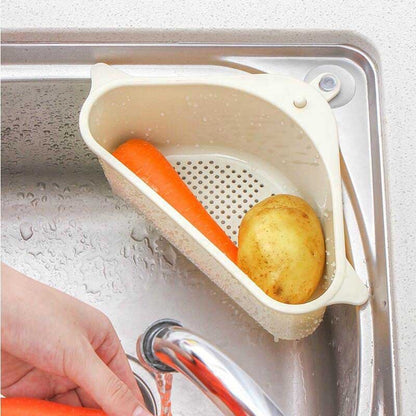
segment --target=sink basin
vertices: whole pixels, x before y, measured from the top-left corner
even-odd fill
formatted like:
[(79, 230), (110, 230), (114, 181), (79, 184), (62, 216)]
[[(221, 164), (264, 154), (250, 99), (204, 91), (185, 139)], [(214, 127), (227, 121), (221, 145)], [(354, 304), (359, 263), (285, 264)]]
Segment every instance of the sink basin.
[[(178, 319), (188, 327), (196, 330), (227, 354), (258, 382), (287, 415), (394, 415), (396, 410), (389, 303), (388, 278), (384, 221), (384, 196), (380, 142), (377, 73), (372, 62), (363, 52), (348, 46), (182, 45), (63, 45), (5, 44), (2, 48), (3, 67), (2, 110), (2, 249), (3, 261), (34, 278), (62, 290), (100, 309), (110, 317), (128, 354), (134, 355), (136, 339), (152, 321), (166, 317)], [(134, 75), (199, 75), (240, 73), (278, 73), (307, 80), (320, 67), (333, 71), (343, 81), (344, 89), (332, 104), (339, 128), (348, 255), (359, 275), (367, 280), (372, 292), (371, 300), (362, 308), (340, 305), (328, 307), (323, 323), (313, 335), (300, 341), (276, 341), (173, 247), (139, 214), (112, 193), (95, 156), (87, 149), (79, 135), (78, 126), (79, 109), (89, 93), (89, 67), (98, 60), (113, 64)], [(173, 414), (216, 416), (219, 412), (204, 396), (179, 375), (174, 381)], [(152, 385), (151, 378), (138, 367), (136, 371)]]

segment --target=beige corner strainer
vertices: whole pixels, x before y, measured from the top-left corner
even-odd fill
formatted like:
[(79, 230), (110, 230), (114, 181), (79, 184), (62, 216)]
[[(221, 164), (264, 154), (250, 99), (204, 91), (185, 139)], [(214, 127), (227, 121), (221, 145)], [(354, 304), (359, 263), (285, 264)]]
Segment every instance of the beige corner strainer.
[[(346, 259), (343, 222), (338, 140), (335, 118), (324, 96), (312, 85), (290, 78), (274, 75), (246, 75), (199, 78), (135, 78), (103, 64), (96, 64), (92, 71), (92, 89), (80, 113), (80, 129), (85, 142), (99, 158), (113, 191), (144, 213), (172, 243), (196, 264), (200, 269), (276, 338), (297, 339), (312, 333), (321, 321), (326, 306), (337, 303), (362, 304), (368, 299), (368, 291)], [(231, 261), (161, 197), (110, 154), (119, 144), (132, 137), (147, 139), (160, 149), (207, 210), (235, 243), (239, 225), (245, 212), (256, 203), (273, 194), (288, 193), (300, 196), (307, 200), (319, 215), (326, 239), (327, 260), (324, 278), (310, 302), (299, 305), (288, 305), (272, 299), (257, 286)]]

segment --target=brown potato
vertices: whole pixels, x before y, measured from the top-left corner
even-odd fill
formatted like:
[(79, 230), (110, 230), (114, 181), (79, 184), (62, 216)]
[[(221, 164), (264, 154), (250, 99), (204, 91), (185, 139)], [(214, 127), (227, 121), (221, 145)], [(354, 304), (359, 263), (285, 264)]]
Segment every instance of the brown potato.
[(270, 197), (256, 205), (246, 213), (241, 223), (239, 232), (238, 265), (266, 294), (275, 299), (284, 303), (295, 304), (306, 302), (315, 290), (322, 276), (325, 262), (325, 246), (323, 234), (320, 222), (316, 214), (307, 202), (298, 197), (290, 195), (277, 195)]

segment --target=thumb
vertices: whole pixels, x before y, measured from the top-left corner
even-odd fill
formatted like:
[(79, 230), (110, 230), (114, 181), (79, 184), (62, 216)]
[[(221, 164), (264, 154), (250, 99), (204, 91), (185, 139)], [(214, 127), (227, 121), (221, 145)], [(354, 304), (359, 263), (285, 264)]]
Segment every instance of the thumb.
[(150, 412), (148, 412), (135, 396), (124, 382), (119, 379), (97, 355), (90, 345), (88, 351), (84, 351), (84, 355), (83, 359), (77, 361), (77, 367), (72, 366), (72, 371), (68, 372), (68, 376), (77, 384), (84, 389), (109, 416), (151, 416)]

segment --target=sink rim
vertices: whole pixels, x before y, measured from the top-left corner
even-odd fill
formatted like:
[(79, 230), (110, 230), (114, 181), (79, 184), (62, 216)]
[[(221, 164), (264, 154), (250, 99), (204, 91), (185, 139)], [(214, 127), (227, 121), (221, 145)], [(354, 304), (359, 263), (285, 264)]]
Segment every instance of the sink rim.
[[(45, 61), (61, 70), (66, 70), (73, 74), (69, 79), (85, 79), (90, 75), (85, 73), (86, 67), (102, 58), (97, 58), (90, 54), (94, 51), (101, 53), (106, 50), (110, 55), (118, 51), (123, 56), (123, 50), (134, 50), (136, 55), (145, 52), (150, 55), (156, 51), (167, 50), (175, 55), (197, 50), (205, 54), (210, 51), (227, 50), (239, 50), (242, 56), (273, 53), (278, 57), (296, 58), (296, 51), (300, 56), (304, 51), (312, 57), (344, 56), (364, 71), (368, 82), (368, 100), (374, 107), (370, 115), (370, 126), (372, 166), (372, 186), (374, 202), (375, 245), (370, 242), (367, 235), (364, 249), (368, 257), (367, 267), (369, 272), (373, 294), (370, 301), (358, 314), (360, 335), (360, 375), (357, 414), (368, 414), (367, 409), (371, 412), (381, 411), (383, 406), (392, 410), (391, 414), (397, 414), (397, 401), (396, 381), (394, 375), (394, 345), (391, 297), (391, 287), (387, 233), (386, 208), (386, 191), (384, 183), (384, 167), (382, 158), (380, 82), (376, 63), (364, 52), (357, 48), (347, 45), (304, 45), (224, 44), (202, 44), (171, 45), (167, 44), (95, 43), (88, 44), (76, 43), (57, 43), (49, 44), (27, 43), (4, 43), (2, 47), (3, 73), (3, 82), (43, 79), (68, 79), (68, 72), (56, 78), (50, 74), (42, 75)], [(353, 182), (347, 178), (348, 168), (341, 162), (344, 184), (348, 194), (353, 195), (355, 191)], [(363, 207), (351, 202), (359, 226), (363, 227), (366, 235), (365, 222), (361, 214)], [(31, 79), (28, 62), (36, 58), (39, 63)], [(71, 62), (65, 68), (59, 67), (59, 61), (65, 53)], [(9, 75), (18, 65), (23, 69), (16, 78)], [(376, 335), (383, 330), (388, 330), (389, 338), (384, 340)], [(362, 336), (364, 328), (367, 336), (371, 334), (370, 340)], [(121, 56), (114, 56), (110, 59), (118, 60)], [(385, 362), (390, 362), (391, 366), (385, 366)], [(385, 392), (388, 385), (390, 392)], [(243, 70), (251, 70), (245, 66)], [(374, 384), (365, 380), (373, 380)]]

